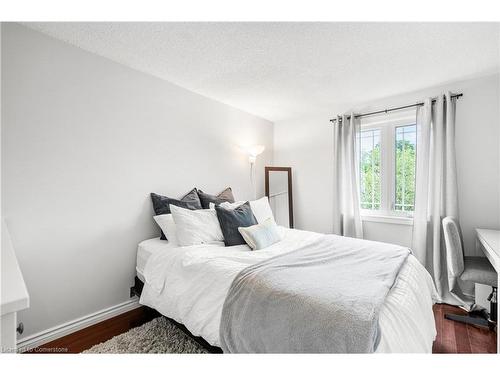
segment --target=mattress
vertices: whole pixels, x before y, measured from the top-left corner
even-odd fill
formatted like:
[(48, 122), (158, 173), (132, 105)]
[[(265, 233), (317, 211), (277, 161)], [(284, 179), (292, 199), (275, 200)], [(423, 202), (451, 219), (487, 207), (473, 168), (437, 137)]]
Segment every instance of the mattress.
[[(141, 295), (140, 302), (185, 325), (193, 335), (202, 337), (212, 345), (219, 346), (219, 329), (222, 306), (228, 290), (233, 279), (242, 269), (257, 262), (304, 245), (318, 237), (317, 233), (288, 229), (283, 240), (265, 249), (251, 252), (247, 245), (227, 247), (214, 245), (201, 245), (177, 248), (173, 247), (168, 252), (157, 252), (150, 257), (144, 270), (145, 286)], [(376, 352), (381, 353), (431, 353), (436, 331), (432, 307), (436, 295), (431, 276), (411, 254), (403, 267), (380, 312), (379, 325), (381, 333), (380, 342)]]
[(136, 273), (139, 279), (143, 282), (145, 281), (144, 274), (144, 270), (147, 262), (150, 257), (155, 253), (160, 252), (164, 250), (169, 248), (173, 248), (172, 244), (165, 240), (161, 240), (158, 236), (158, 238), (149, 239), (143, 241), (138, 244), (136, 263)]

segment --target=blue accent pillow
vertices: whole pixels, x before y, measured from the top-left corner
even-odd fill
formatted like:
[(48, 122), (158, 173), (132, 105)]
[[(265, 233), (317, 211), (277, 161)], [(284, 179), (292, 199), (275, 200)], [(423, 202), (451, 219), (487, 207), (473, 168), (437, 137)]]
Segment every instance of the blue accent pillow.
[(227, 209), (217, 205), (215, 207), (217, 213), (217, 217), (219, 221), (224, 238), (225, 246), (231, 246), (247, 244), (238, 230), (239, 227), (248, 227), (257, 224), (257, 222), (250, 207), (250, 203), (248, 201), (234, 209)]
[(273, 218), (269, 218), (262, 223), (248, 227), (239, 227), (238, 229), (240, 233), (246, 242), (252, 250), (259, 250), (265, 248), (274, 244), (282, 240), (282, 236)]

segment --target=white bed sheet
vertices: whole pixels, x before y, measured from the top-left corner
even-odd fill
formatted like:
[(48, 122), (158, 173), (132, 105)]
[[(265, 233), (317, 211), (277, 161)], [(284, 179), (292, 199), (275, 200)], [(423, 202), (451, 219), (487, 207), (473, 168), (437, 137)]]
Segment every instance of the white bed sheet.
[[(247, 245), (228, 247), (217, 245), (202, 245), (186, 247), (172, 248), (167, 251), (156, 252), (150, 256), (144, 270), (145, 284), (139, 303), (152, 307), (163, 314), (185, 325), (193, 335), (202, 337), (212, 345), (219, 346), (219, 328), (223, 303), (232, 281), (241, 270), (250, 265), (281, 253), (290, 251), (313, 240), (322, 234), (318, 233), (287, 229), (283, 240), (265, 249), (251, 252)], [(402, 269), (380, 312), (379, 323), (381, 337), (376, 352), (419, 353), (430, 353), (436, 334), (435, 324), (432, 308), (435, 292), (431, 276), (411, 254)]]
[(168, 249), (175, 247), (166, 240), (160, 240), (160, 236), (156, 238), (150, 239), (142, 241), (138, 245), (136, 261), (136, 273), (139, 279), (143, 282), (145, 281), (144, 274), (144, 270), (147, 262), (152, 254)]

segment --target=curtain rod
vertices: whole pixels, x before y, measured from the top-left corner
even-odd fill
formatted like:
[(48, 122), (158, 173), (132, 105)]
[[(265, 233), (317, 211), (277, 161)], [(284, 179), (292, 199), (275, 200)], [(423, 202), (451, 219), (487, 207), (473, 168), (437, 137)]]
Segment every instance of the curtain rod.
[[(355, 118), (358, 118), (377, 114), (386, 113), (399, 110), (415, 107), (422, 106), (424, 105), (424, 102), (419, 102), (414, 104), (403, 106), (390, 108), (388, 109), (365, 113), (354, 115)], [(463, 96), (463, 93), (459, 93), (457, 94), (453, 94), (452, 93), (451, 98), (459, 98)], [(334, 123), (338, 120), (336, 118), (334, 119), (330, 119), (330, 122)], [(433, 100), (432, 98), (432, 103), (436, 103), (436, 98), (434, 98)], [(345, 118), (350, 119), (350, 115)]]

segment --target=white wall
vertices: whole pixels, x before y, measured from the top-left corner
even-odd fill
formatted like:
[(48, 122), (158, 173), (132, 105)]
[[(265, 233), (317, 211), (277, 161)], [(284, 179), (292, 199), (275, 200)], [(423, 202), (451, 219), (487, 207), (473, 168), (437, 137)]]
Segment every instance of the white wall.
[(155, 192), (177, 197), (196, 186), (214, 194), (231, 185), (237, 199), (252, 199), (248, 158), (237, 149), (238, 144), (264, 144), (267, 150), (257, 160), (257, 184), (259, 195), (263, 195), (263, 165), (271, 165), (273, 140), (272, 123), (196, 94), (164, 81), (131, 69), (15, 24), (2, 24), (2, 216), (6, 219), (31, 298), (31, 308), (21, 313), (18, 319), (26, 325), (23, 337), (128, 300), (135, 273), (136, 246), (139, 241), (159, 235), (153, 220), (149, 192)]
[[(332, 233), (332, 192), (333, 176), (332, 172), (333, 156), (332, 130), (329, 119), (339, 113), (347, 112), (354, 109), (356, 113), (412, 103), (423, 99), (428, 96), (435, 96), (447, 90), (454, 92), (463, 92), (464, 96), (458, 100), (456, 122), (456, 140), (460, 217), (467, 253), (481, 255), (474, 250), (474, 227), (500, 228), (499, 199), (500, 162), (499, 143), (500, 116), (499, 107), (499, 74), (462, 81), (381, 100), (354, 108), (338, 108), (332, 107), (331, 112), (294, 120), (275, 123), (274, 130), (274, 157), (275, 165), (293, 167), (293, 179), (294, 211), (297, 228)], [(411, 246), (412, 226), (369, 222), (364, 222), (365, 238)]]

